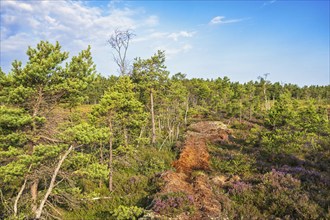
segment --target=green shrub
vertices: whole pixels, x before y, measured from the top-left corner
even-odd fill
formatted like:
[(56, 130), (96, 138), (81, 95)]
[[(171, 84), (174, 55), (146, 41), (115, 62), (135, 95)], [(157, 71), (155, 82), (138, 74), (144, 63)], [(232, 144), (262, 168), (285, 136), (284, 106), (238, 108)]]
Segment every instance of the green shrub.
[(220, 156), (213, 156), (211, 159), (211, 164), (213, 169), (219, 172), (237, 175), (243, 175), (247, 176), (252, 174), (255, 170), (253, 166), (255, 162), (255, 161), (251, 156), (240, 153), (240, 152), (236, 153), (230, 152), (226, 150), (222, 150), (222, 155)]
[(143, 216), (144, 214), (144, 209), (134, 206), (127, 207), (127, 206), (120, 205), (119, 207), (114, 210), (112, 215), (118, 220), (135, 220)]

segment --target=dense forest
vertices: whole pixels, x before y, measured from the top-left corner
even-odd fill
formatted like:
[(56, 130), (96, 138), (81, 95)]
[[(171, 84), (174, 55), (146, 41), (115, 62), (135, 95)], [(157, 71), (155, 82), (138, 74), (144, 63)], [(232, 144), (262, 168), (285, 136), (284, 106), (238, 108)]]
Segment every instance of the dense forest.
[[(11, 72), (5, 73), (0, 69), (0, 219), (230, 219), (330, 219), (330, 86), (298, 86), (293, 84), (273, 83), (267, 80), (267, 73), (248, 83), (231, 82), (228, 77), (209, 79), (194, 78), (189, 79), (182, 73), (169, 73), (165, 65), (165, 51), (159, 51), (147, 59), (136, 58), (130, 70), (125, 74), (106, 77), (98, 73), (92, 59), (90, 47), (69, 59), (69, 53), (62, 51), (60, 45), (42, 41), (34, 48), (30, 46), (27, 51), (28, 61), (23, 65), (21, 61), (13, 61)], [(188, 166), (185, 157), (193, 164)]]

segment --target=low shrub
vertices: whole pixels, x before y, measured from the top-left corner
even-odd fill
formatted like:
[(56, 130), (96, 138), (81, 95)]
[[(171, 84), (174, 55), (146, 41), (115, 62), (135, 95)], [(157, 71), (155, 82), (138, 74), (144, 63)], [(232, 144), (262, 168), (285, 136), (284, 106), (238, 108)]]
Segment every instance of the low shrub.
[(144, 209), (136, 206), (131, 206), (129, 207), (121, 205), (113, 211), (112, 216), (113, 216), (118, 220), (135, 220), (143, 216), (144, 214)]
[(184, 194), (186, 193), (180, 192), (176, 192), (174, 193), (160, 194), (155, 197), (152, 203), (152, 205), (151, 209), (155, 212), (159, 214), (168, 216), (172, 217), (182, 213), (192, 214), (194, 212), (194, 208), (193, 204), (194, 200), (193, 196), (189, 195)]
[(249, 207), (249, 210), (254, 210), (253, 215), (258, 216), (262, 215), (266, 218), (302, 219), (318, 219), (321, 217), (319, 213), (321, 212), (320, 208), (314, 201), (310, 199), (308, 194), (301, 189), (301, 181), (292, 177), (290, 174), (273, 169), (272, 171), (267, 173), (261, 177), (261, 182), (253, 187), (250, 184), (242, 182), (234, 182), (230, 188), (229, 186), (228, 194), (231, 199), (236, 202), (236, 208), (240, 217), (247, 217), (246, 209), (242, 209), (242, 206)]
[(235, 153), (229, 151), (223, 150), (222, 156), (213, 156), (211, 159), (211, 164), (213, 169), (218, 172), (231, 174), (232, 175), (243, 175), (247, 176), (252, 174), (255, 170), (254, 166), (255, 162), (255, 160), (250, 156), (240, 153), (241, 152)]

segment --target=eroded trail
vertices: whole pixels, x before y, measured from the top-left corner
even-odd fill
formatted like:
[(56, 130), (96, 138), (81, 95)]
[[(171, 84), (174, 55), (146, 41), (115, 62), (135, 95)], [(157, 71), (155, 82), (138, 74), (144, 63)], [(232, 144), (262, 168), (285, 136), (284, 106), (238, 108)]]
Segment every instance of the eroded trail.
[(162, 178), (165, 183), (161, 190), (161, 193), (169, 193), (182, 192), (192, 197), (195, 210), (194, 216), (189, 216), (183, 215), (179, 216), (175, 219), (206, 219), (215, 218), (218, 216), (221, 209), (221, 204), (218, 202), (210, 184), (210, 180), (206, 172), (210, 170), (210, 157), (207, 146), (208, 142), (212, 143), (227, 142), (230, 131), (223, 123), (214, 121), (208, 122), (199, 122), (189, 126), (184, 146), (177, 161), (173, 162), (173, 165), (176, 171), (168, 171), (163, 174)]

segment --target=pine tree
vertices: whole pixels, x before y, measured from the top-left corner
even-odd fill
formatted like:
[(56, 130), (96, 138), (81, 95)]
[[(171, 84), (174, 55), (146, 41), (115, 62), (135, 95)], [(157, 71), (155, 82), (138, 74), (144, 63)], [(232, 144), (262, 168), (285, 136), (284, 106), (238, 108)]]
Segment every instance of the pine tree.
[[(20, 131), (24, 133), (25, 140), (16, 140), (13, 136), (8, 144), (4, 149), (5, 151), (9, 150), (8, 146), (17, 147), (23, 146), (24, 150), (21, 157), (17, 157), (5, 166), (9, 167), (15, 164), (24, 164), (23, 172), (19, 176), (24, 179), (23, 187), (28, 177), (22, 175), (29, 170), (34, 177), (31, 184), (32, 212), (37, 212), (38, 188), (40, 176), (35, 173), (48, 166), (36, 166), (35, 156), (38, 146), (46, 142), (54, 142), (54, 138), (48, 136), (49, 131), (46, 130), (46, 124), (52, 123), (49, 113), (62, 102), (64, 102), (71, 107), (76, 106), (88, 84), (93, 78), (95, 67), (91, 58), (90, 47), (86, 50), (82, 51), (77, 57), (73, 57), (71, 62), (64, 67), (63, 63), (68, 57), (68, 52), (61, 52), (61, 47), (57, 41), (55, 45), (48, 42), (42, 41), (35, 48), (29, 47), (27, 51), (28, 59), (27, 63), (23, 67), (22, 62), (16, 60), (12, 64), (12, 71), (6, 76), (1, 72), (1, 85), (6, 85), (6, 90), (0, 96), (7, 96), (5, 103), (13, 106), (19, 109), (17, 114), (25, 114), (25, 118), (29, 117), (29, 123), (21, 126)], [(55, 159), (63, 149), (61, 146), (54, 145), (41, 145), (46, 147), (48, 151), (59, 149), (56, 153)], [(47, 160), (42, 157), (40, 161)], [(12, 145), (14, 140), (17, 144)], [(28, 160), (25, 158), (33, 158)], [(15, 135), (19, 133), (15, 132)]]
[(104, 125), (108, 127), (110, 132), (109, 145), (109, 190), (112, 191), (113, 190), (112, 183), (112, 172), (113, 174), (112, 162), (113, 158), (112, 154), (114, 141), (121, 143), (123, 143), (126, 147), (131, 144), (133, 140), (137, 138), (137, 134), (136, 131), (143, 126), (145, 115), (142, 104), (136, 99), (134, 91), (134, 85), (128, 76), (123, 76), (119, 78), (116, 84), (107, 91), (101, 99), (99, 104), (94, 107), (93, 113), (94, 117), (101, 121), (105, 122)]
[[(163, 51), (159, 51), (155, 54), (149, 59), (144, 60), (139, 58), (135, 60), (132, 77), (134, 83), (136, 83), (140, 92), (140, 97), (147, 107), (148, 102), (148, 109), (150, 109), (152, 133), (151, 136), (151, 142), (153, 145), (156, 144), (156, 139), (155, 104), (159, 99), (160, 91), (164, 91), (166, 83), (168, 79), (169, 72), (166, 70), (166, 66), (164, 65), (165, 59), (165, 54)], [(154, 96), (158, 96), (155, 100)], [(148, 98), (150, 101), (149, 103), (147, 100)]]

